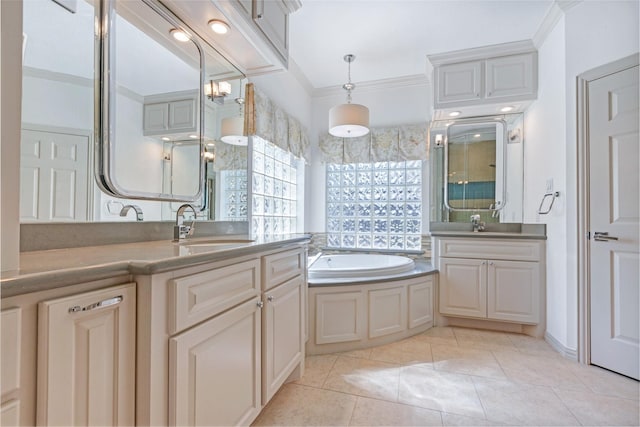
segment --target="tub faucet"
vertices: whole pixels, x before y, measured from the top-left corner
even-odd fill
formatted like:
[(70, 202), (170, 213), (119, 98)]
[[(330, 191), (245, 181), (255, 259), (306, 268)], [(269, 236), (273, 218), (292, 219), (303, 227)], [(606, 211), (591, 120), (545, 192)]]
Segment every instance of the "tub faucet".
[(473, 232), (477, 232), (484, 231), (485, 227), (485, 223), (479, 220), (481, 218), (479, 214), (475, 214), (470, 217), (473, 228)]
[(121, 209), (120, 213), (119, 213), (121, 217), (126, 217), (129, 211), (129, 210), (133, 209), (136, 213), (136, 221), (143, 221), (143, 213), (140, 207), (136, 205), (126, 205)]
[[(178, 209), (176, 215), (176, 223), (174, 226), (173, 241), (177, 242), (190, 236), (193, 234), (195, 227), (195, 221), (197, 214), (195, 209), (192, 205), (188, 204), (182, 204)], [(183, 225), (184, 217), (184, 213), (186, 209), (191, 209), (193, 213), (194, 218), (190, 225)]]

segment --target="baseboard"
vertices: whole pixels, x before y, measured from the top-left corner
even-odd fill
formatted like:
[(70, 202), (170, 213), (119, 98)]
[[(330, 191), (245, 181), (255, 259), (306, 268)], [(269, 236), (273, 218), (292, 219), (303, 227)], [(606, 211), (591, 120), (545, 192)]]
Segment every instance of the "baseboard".
[(564, 357), (571, 360), (578, 361), (577, 352), (575, 349), (571, 349), (565, 346), (561, 343), (547, 331), (544, 335), (544, 339), (552, 348), (558, 352)]

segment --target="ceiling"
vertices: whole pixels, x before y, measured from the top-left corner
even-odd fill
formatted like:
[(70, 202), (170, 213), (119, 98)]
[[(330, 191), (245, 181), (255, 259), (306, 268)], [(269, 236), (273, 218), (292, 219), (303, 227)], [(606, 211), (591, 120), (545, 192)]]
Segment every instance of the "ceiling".
[(347, 81), (347, 64), (343, 59), (344, 54), (355, 54), (356, 59), (351, 66), (352, 81), (356, 83), (420, 75), (425, 75), (427, 68), (426, 55), (508, 42), (532, 39), (554, 0), (503, 0), (499, 1), (477, 0), (303, 0), (301, 8), (290, 16), (290, 56), (315, 89), (341, 85)]

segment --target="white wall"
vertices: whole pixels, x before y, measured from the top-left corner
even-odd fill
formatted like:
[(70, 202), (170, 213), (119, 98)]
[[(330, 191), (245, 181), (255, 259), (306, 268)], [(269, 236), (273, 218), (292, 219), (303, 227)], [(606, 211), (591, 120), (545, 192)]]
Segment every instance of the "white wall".
[[(525, 189), (523, 223), (545, 223), (547, 227), (547, 270), (546, 274), (547, 290), (546, 302), (547, 306), (547, 333), (551, 335), (559, 342), (567, 343), (567, 317), (565, 313), (568, 299), (566, 281), (567, 238), (566, 227), (566, 206), (567, 202), (565, 137), (566, 133), (565, 56), (565, 18), (561, 18), (538, 51), (539, 75), (538, 99), (528, 110), (525, 115), (524, 185)], [(552, 211), (547, 215), (538, 215), (537, 211), (542, 197), (546, 190), (546, 183), (549, 178), (553, 180), (554, 191), (559, 191), (561, 195), (554, 203)]]
[[(540, 47), (540, 66), (539, 98), (527, 112), (525, 129), (526, 135), (525, 173), (525, 222), (547, 222), (547, 332), (568, 350), (576, 350), (578, 338), (577, 229), (577, 192), (576, 79), (578, 75), (591, 69), (639, 51), (639, 13), (637, 1), (583, 1), (568, 10)], [(554, 205), (552, 214), (540, 219), (535, 213), (548, 178), (553, 178), (555, 190), (560, 191), (561, 195)]]
[[(372, 88), (363, 88), (357, 87), (353, 94), (353, 103), (366, 105), (370, 111), (370, 126), (375, 127), (427, 122), (431, 119), (431, 91), (426, 79), (422, 82), (417, 81), (401, 86), (389, 84), (387, 88), (382, 84)], [(318, 145), (319, 137), (328, 133), (328, 118), (329, 110), (334, 106), (346, 102), (346, 92), (332, 90), (330, 95), (313, 98), (313, 123), (311, 135), (312, 157), (306, 203), (306, 230), (312, 232), (325, 232), (325, 164), (321, 162), (321, 155)], [(428, 230), (429, 215), (428, 202), (429, 187), (428, 174), (428, 162), (425, 162), (425, 172), (423, 176), (423, 231)]]

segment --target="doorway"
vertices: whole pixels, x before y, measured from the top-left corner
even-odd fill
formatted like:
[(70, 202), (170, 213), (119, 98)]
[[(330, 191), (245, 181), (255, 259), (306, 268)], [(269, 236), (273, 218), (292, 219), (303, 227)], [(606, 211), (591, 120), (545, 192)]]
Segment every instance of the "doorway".
[(636, 379), (640, 378), (640, 319), (639, 315), (640, 283), (640, 245), (639, 232), (640, 203), (638, 189), (640, 185), (639, 162), (640, 154), (639, 77), (638, 54), (587, 72), (579, 77), (579, 115), (580, 185), (580, 278), (581, 300), (580, 360)]

